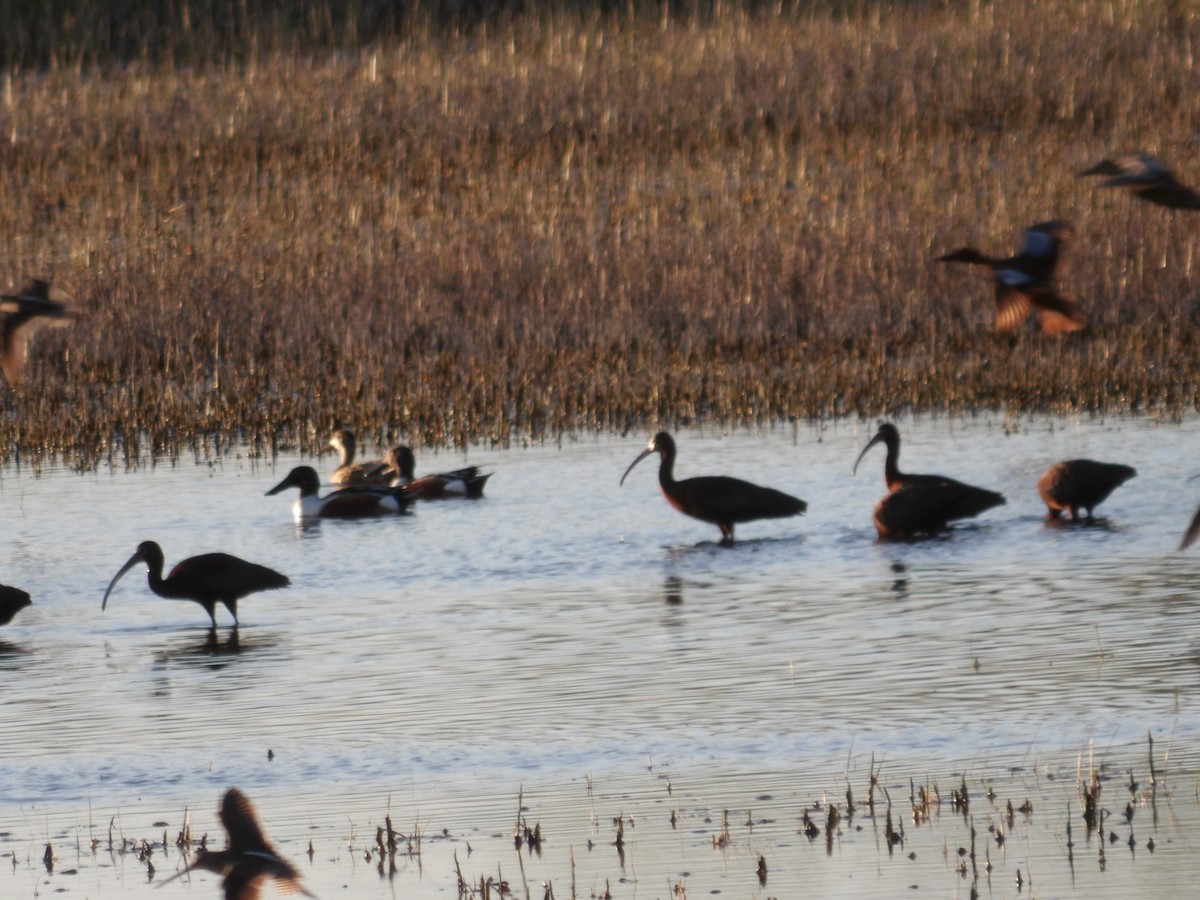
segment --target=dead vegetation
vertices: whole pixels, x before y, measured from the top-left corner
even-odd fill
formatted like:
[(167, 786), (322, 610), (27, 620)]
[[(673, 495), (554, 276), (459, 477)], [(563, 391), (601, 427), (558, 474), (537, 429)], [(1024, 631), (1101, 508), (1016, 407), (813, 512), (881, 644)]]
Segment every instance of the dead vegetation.
[[(0, 424), (0, 455), (62, 455), (77, 467), (249, 445), (258, 453), (315, 448), (334, 427), (350, 422), (376, 444), (446, 445), (552, 439), (582, 429), (624, 431), (705, 421), (750, 423), (903, 410), (1151, 411), (1174, 416), (1194, 408), (1200, 388), (1194, 258), (1198, 214), (1152, 207), (1075, 175), (1111, 153), (1144, 148), (1171, 162), (1193, 184), (1197, 96), (1192, 84), (1195, 14), (1181, 5), (1090, 1), (1071, 4), (998, 2), (635, 7), (585, 4), (448, 21), (438, 9), (401, 20), (366, 10), (350, 24), (316, 1), (287, 22), (250, 3), (238, 27), (253, 40), (235, 41), (199, 20), (150, 52), (142, 4), (104, 41), (43, 21), (38, 44), (0, 47), (9, 63), (0, 94), (1, 270), (10, 284), (45, 276), (83, 302), (89, 317), (71, 330), (38, 335), (21, 388)], [(1086, 332), (1059, 340), (991, 333), (991, 288), (931, 266), (934, 255), (961, 244), (1011, 245), (1025, 225), (1052, 217), (1075, 222), (1065, 278), (1090, 320)], [(55, 16), (52, 3), (24, 14)]]

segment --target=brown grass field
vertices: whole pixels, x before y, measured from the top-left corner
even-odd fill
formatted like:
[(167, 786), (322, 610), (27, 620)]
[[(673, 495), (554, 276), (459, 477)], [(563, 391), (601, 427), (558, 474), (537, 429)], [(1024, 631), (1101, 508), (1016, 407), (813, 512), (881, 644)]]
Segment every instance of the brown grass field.
[[(89, 317), (71, 330), (42, 330), (32, 342), (25, 380), (0, 423), (0, 457), (60, 457), (79, 467), (251, 444), (257, 452), (315, 448), (338, 423), (354, 424), (368, 442), (449, 445), (554, 439), (585, 429), (624, 432), (702, 422), (757, 425), (828, 416), (993, 410), (1184, 415), (1200, 396), (1200, 271), (1193, 266), (1200, 212), (1163, 210), (1076, 175), (1104, 155), (1146, 149), (1173, 164), (1181, 180), (1199, 185), (1200, 97), (1194, 73), (1200, 21), (1191, 4), (1134, 0), (1055, 2), (575, 5), (451, 13), (364, 2), (351, 22), (331, 0), (300, 3), (286, 19), (261, 2), (126, 3), (101, 24), (71, 17), (78, 3), (12, 3), (32, 38), (5, 36), (0, 108), (0, 284), (46, 276), (77, 299)], [(965, 242), (1005, 256), (1028, 223), (1067, 218), (1078, 228), (1062, 280), (1090, 317), (1088, 331), (1062, 339), (994, 334), (992, 285), (982, 272), (930, 262)]]

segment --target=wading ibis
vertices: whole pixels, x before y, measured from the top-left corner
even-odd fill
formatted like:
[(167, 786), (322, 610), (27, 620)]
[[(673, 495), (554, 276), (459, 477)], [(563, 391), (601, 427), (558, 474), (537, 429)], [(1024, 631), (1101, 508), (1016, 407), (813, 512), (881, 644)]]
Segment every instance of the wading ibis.
[(1015, 256), (1004, 258), (991, 257), (972, 247), (963, 247), (938, 257), (937, 262), (959, 262), (984, 266), (992, 270), (996, 289), (995, 330), (1000, 331), (1013, 331), (1033, 312), (1043, 333), (1053, 335), (1080, 330), (1086, 325), (1086, 318), (1076, 301), (1057, 292), (1055, 280), (1061, 246), (1074, 237), (1074, 229), (1068, 222), (1048, 221), (1033, 225), (1025, 230), (1020, 248)]
[(356, 446), (355, 432), (350, 427), (343, 427), (333, 433), (325, 450), (339, 453), (340, 463), (330, 476), (330, 483), (339, 486), (388, 486), (392, 474), (386, 471), (386, 465), (381, 461), (371, 461), (355, 462)]
[(436, 499), (446, 497), (465, 497), (474, 499), (482, 496), (485, 485), (491, 473), (480, 473), (477, 466), (470, 466), (442, 473), (415, 478), (415, 456), (410, 447), (402, 446), (391, 449), (384, 461), (392, 478), (391, 485), (405, 487), (407, 491), (422, 499)]
[(676, 448), (673, 438), (665, 432), (660, 432), (651, 439), (647, 447), (630, 465), (622, 477), (620, 485), (641, 460), (654, 453), (660, 454), (659, 482), (664, 495), (671, 505), (685, 514), (717, 525), (722, 532), (722, 544), (731, 545), (734, 540), (734, 527), (736, 523), (768, 518), (789, 517), (803, 513), (807, 508), (806, 502), (777, 490), (726, 476), (703, 476), (676, 481), (673, 476)]
[(1200, 509), (1197, 509), (1181, 542), (1180, 549), (1185, 549), (1195, 542), (1200, 536)]
[(1145, 154), (1134, 154), (1103, 160), (1080, 173), (1080, 177), (1095, 176), (1107, 176), (1100, 186), (1106, 188), (1124, 188), (1138, 198), (1149, 203), (1175, 209), (1200, 209), (1200, 194), (1179, 182), (1171, 171), (1164, 163)]
[(117, 582), (139, 562), (145, 563), (148, 571), (148, 583), (152, 592), (163, 598), (191, 600), (200, 604), (210, 616), (212, 628), (216, 629), (215, 608), (217, 603), (223, 603), (234, 618), (235, 628), (238, 624), (237, 601), (251, 593), (290, 586), (289, 578), (269, 568), (223, 553), (208, 553), (185, 559), (176, 565), (164, 580), (162, 576), (164, 557), (161, 547), (155, 541), (143, 541), (110, 582), (102, 602), (102, 610), (106, 609), (108, 598)]
[(10, 386), (15, 389), (20, 383), (29, 336), (45, 324), (65, 328), (83, 315), (60, 299), (51, 297), (51, 286), (49, 282), (35, 279), (19, 293), (0, 295), (0, 313), (4, 313), (4, 319), (0, 326), (0, 365)]
[(952, 520), (972, 517), (987, 509), (1004, 502), (1003, 498), (991, 499), (981, 495), (999, 496), (952, 480), (936, 482), (916, 482), (900, 486), (886, 494), (878, 503), (873, 512), (873, 520), (879, 537), (885, 539), (911, 539), (923, 536), (934, 536), (944, 531)]
[(31, 605), (30, 595), (26, 592), (14, 587), (0, 585), (0, 625), (5, 625), (11, 622), (15, 615), (24, 608)]
[(319, 476), (311, 466), (300, 466), (292, 469), (285, 479), (266, 492), (266, 496), (271, 496), (293, 487), (300, 489), (300, 495), (292, 509), (297, 520), (319, 518), (367, 518), (403, 513), (415, 498), (406, 488), (390, 488), (350, 487), (329, 493), (324, 497), (319, 496)]
[(218, 851), (200, 850), (195, 860), (182, 871), (160, 883), (166, 884), (195, 870), (210, 871), (223, 877), (224, 900), (258, 900), (264, 881), (273, 878), (279, 891), (286, 894), (300, 893), (310, 897), (316, 896), (301, 885), (299, 872), (288, 862), (282, 858), (267, 839), (248, 798), (239, 789), (231, 788), (223, 796), (219, 814), (228, 836), (227, 849)]
[(1099, 462), (1087, 459), (1075, 459), (1059, 462), (1049, 467), (1040, 478), (1037, 484), (1038, 493), (1047, 506), (1047, 521), (1058, 521), (1063, 511), (1069, 513), (1071, 521), (1079, 521), (1079, 510), (1084, 510), (1089, 521), (1093, 518), (1093, 509), (1101, 503), (1118, 487), (1136, 475), (1136, 470), (1130, 466)]
[[(904, 473), (899, 470), (900, 434), (892, 423), (882, 422), (875, 435), (862, 450), (852, 469), (855, 474), (862, 459), (876, 444), (883, 444), (887, 451), (884, 468), (885, 483), (892, 494), (908, 487), (923, 487), (929, 490), (909, 493), (899, 501), (890, 501), (886, 496), (875, 509), (876, 526), (882, 536), (890, 536), (880, 524), (881, 513), (885, 523), (892, 523), (887, 529), (898, 534), (907, 532), (936, 533), (953, 520), (973, 517), (1007, 501), (1001, 494), (938, 475)], [(915, 524), (906, 529), (899, 526), (906, 518)], [(915, 527), (919, 524), (933, 527)]]

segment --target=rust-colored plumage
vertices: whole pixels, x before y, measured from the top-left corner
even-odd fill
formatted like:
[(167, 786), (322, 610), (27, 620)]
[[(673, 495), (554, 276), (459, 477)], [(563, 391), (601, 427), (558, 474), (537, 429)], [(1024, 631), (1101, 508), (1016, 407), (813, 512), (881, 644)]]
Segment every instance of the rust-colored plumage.
[(390, 483), (391, 475), (382, 461), (369, 461), (355, 462), (357, 444), (354, 430), (348, 427), (344, 427), (333, 433), (325, 451), (336, 451), (339, 455), (340, 463), (330, 476), (330, 483), (339, 486), (372, 486), (385, 487)]
[(147, 566), (149, 588), (158, 596), (171, 599), (188, 599), (200, 604), (210, 616), (212, 628), (216, 629), (215, 610), (217, 603), (223, 604), (233, 616), (236, 628), (238, 624), (237, 601), (254, 592), (287, 587), (291, 583), (287, 577), (269, 568), (223, 553), (208, 553), (185, 559), (176, 565), (165, 579), (162, 575), (164, 556), (161, 548), (155, 541), (143, 541), (110, 582), (102, 602), (102, 610), (106, 608), (108, 598), (117, 582), (140, 561)]
[(415, 478), (415, 455), (409, 446), (398, 446), (388, 452), (384, 461), (393, 486), (402, 486), (413, 495), (422, 499), (436, 499), (452, 497), (464, 497), (474, 499), (482, 497), (484, 488), (491, 473), (481, 473), (475, 465), (419, 478)]
[(677, 446), (667, 432), (660, 432), (651, 439), (647, 447), (628, 467), (621, 480), (622, 485), (629, 473), (641, 460), (654, 453), (660, 454), (659, 484), (668, 502), (684, 514), (718, 526), (722, 534), (722, 543), (728, 545), (734, 542), (734, 524), (768, 518), (790, 517), (806, 512), (806, 502), (783, 492), (726, 476), (704, 476), (675, 481), (673, 474)]
[[(883, 474), (890, 494), (882, 499), (874, 510), (874, 521), (881, 537), (910, 537), (920, 534), (932, 535), (944, 530), (951, 521), (973, 517), (989, 509), (1006, 503), (1005, 498), (997, 492), (973, 486), (939, 475), (903, 473), (899, 468), (900, 435), (893, 423), (883, 422), (872, 439), (861, 452), (853, 467), (854, 473), (869, 450), (877, 444), (883, 444), (887, 451)], [(903, 496), (893, 499), (900, 492)]]
[(194, 861), (183, 871), (162, 882), (166, 884), (195, 870), (209, 871), (222, 876), (224, 900), (258, 900), (265, 881), (274, 880), (278, 891), (285, 894), (300, 893), (310, 897), (316, 896), (302, 886), (300, 873), (288, 862), (282, 858), (267, 839), (248, 798), (238, 789), (230, 788), (223, 797), (219, 814), (228, 836), (228, 849), (217, 851), (201, 850)]
[(1047, 520), (1058, 520), (1063, 512), (1068, 512), (1072, 521), (1079, 521), (1079, 510), (1085, 510), (1087, 520), (1092, 520), (1094, 508), (1102, 502), (1119, 486), (1136, 475), (1136, 470), (1130, 466), (1099, 462), (1087, 459), (1075, 459), (1059, 462), (1049, 467), (1040, 478), (1037, 484), (1038, 493), (1048, 507)]
[(29, 593), (14, 587), (0, 585), (0, 625), (5, 625), (11, 622), (17, 613), (26, 607), (31, 605), (31, 599)]
[(1173, 209), (1200, 209), (1200, 194), (1179, 182), (1169, 168), (1162, 162), (1143, 153), (1139, 153), (1103, 160), (1080, 173), (1080, 177), (1095, 176), (1107, 176), (1100, 187), (1109, 188), (1123, 188), (1145, 202)]
[(65, 327), (82, 317), (81, 313), (68, 304), (60, 293), (56, 298), (51, 298), (51, 285), (47, 281), (35, 279), (19, 293), (0, 295), (0, 313), (5, 314), (0, 325), (0, 366), (10, 386), (15, 389), (20, 384), (28, 339), (36, 330), (45, 325)]
[(938, 262), (959, 262), (984, 266), (992, 270), (996, 288), (995, 330), (1000, 331), (1014, 331), (1032, 312), (1043, 334), (1055, 336), (1082, 329), (1086, 324), (1086, 318), (1077, 302), (1057, 290), (1056, 281), (1061, 246), (1074, 238), (1074, 229), (1068, 222), (1048, 221), (1033, 225), (1025, 230), (1021, 246), (1015, 256), (1004, 258), (991, 257), (972, 247), (963, 247), (938, 257)]

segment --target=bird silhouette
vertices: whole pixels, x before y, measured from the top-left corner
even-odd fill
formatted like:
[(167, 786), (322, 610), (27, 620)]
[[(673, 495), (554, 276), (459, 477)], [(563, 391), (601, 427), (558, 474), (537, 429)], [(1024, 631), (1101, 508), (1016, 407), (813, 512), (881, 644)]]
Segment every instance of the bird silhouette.
[(26, 607), (31, 605), (31, 599), (29, 593), (14, 587), (0, 585), (0, 625), (5, 625), (11, 622), (17, 613)]
[(1173, 209), (1200, 209), (1200, 194), (1179, 182), (1169, 168), (1162, 162), (1144, 153), (1139, 153), (1103, 160), (1080, 173), (1080, 177), (1097, 176), (1109, 176), (1099, 186), (1106, 188), (1124, 188), (1138, 198), (1149, 203)]
[(258, 900), (264, 882), (273, 878), (279, 891), (286, 894), (299, 893), (311, 897), (316, 897), (300, 883), (300, 873), (288, 862), (281, 857), (267, 839), (248, 798), (238, 788), (230, 788), (223, 797), (219, 813), (228, 837), (226, 849), (218, 851), (200, 850), (195, 860), (181, 872), (161, 882), (160, 887), (198, 869), (222, 875), (225, 900)]
[(0, 366), (10, 386), (14, 389), (20, 385), (29, 337), (45, 324), (63, 328), (82, 317), (81, 313), (60, 299), (51, 299), (51, 284), (47, 281), (35, 279), (19, 293), (0, 295), (0, 313), (5, 314), (0, 327)]
[(677, 481), (672, 474), (677, 448), (669, 433), (660, 432), (651, 439), (647, 447), (629, 466), (620, 481), (622, 485), (629, 473), (641, 460), (654, 453), (660, 454), (659, 483), (664, 495), (672, 506), (686, 515), (718, 525), (722, 534), (722, 544), (730, 545), (734, 542), (734, 524), (768, 518), (790, 517), (805, 512), (807, 505), (805, 501), (772, 488), (759, 486), (739, 479), (726, 476), (700, 476)]
[(1137, 475), (1135, 468), (1125, 465), (1099, 462), (1087, 459), (1075, 459), (1059, 462), (1049, 467), (1043, 474), (1037, 484), (1038, 493), (1047, 506), (1047, 521), (1060, 520), (1062, 512), (1068, 512), (1071, 521), (1079, 521), (1079, 510), (1084, 510), (1089, 521), (1093, 518), (1093, 509), (1106, 499), (1118, 486)]
[(102, 602), (102, 610), (106, 609), (108, 598), (117, 582), (139, 562), (145, 563), (148, 571), (148, 584), (153, 593), (163, 598), (191, 600), (201, 605), (210, 616), (212, 628), (216, 629), (215, 608), (217, 603), (223, 603), (235, 619), (235, 629), (238, 625), (237, 602), (244, 596), (259, 591), (286, 587), (291, 583), (287, 577), (271, 569), (225, 553), (208, 553), (185, 559), (176, 565), (164, 580), (162, 576), (164, 557), (161, 547), (155, 541), (143, 541), (110, 582)]

